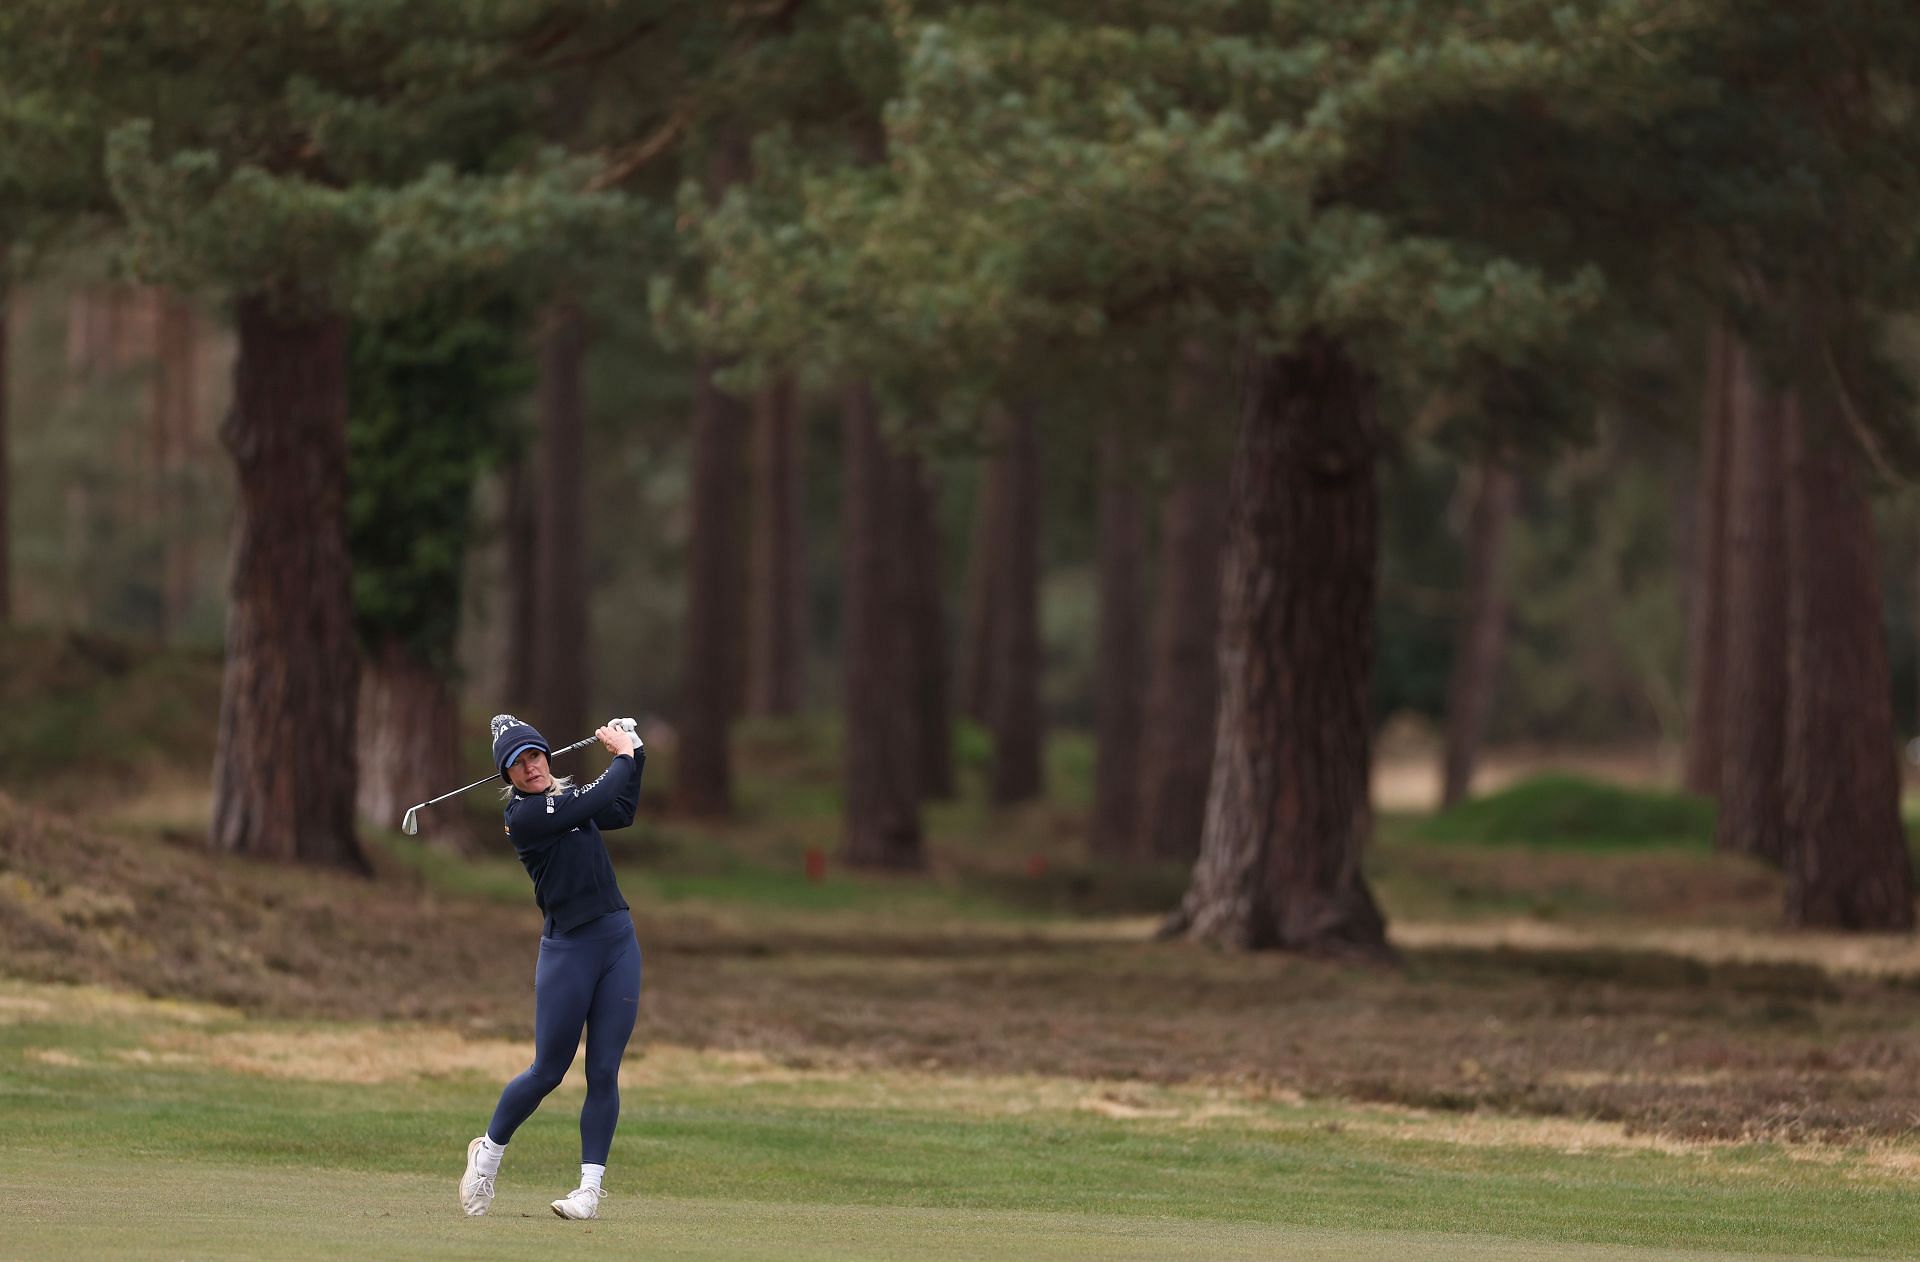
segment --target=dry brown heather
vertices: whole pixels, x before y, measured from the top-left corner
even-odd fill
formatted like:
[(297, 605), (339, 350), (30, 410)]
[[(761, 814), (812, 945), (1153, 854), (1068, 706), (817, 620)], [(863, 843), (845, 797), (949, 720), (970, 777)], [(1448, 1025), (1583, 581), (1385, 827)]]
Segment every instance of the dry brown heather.
[[(1920, 1115), (1920, 972), (1909, 962), (1873, 972), (1819, 942), (1723, 928), (1693, 934), (1640, 919), (1617, 946), (1598, 921), (1563, 931), (1512, 921), (1404, 924), (1405, 968), (1381, 971), (1143, 941), (1136, 926), (1066, 926), (1033, 931), (961, 923), (905, 931), (784, 918), (776, 926), (639, 907), (647, 966), (643, 1041), (750, 1055), (777, 1065), (835, 1071), (877, 1067), (937, 1073), (1024, 1074), (1212, 1085), (1238, 1097), (1327, 1097), (1542, 1118), (1623, 1122), (1629, 1132), (1693, 1140), (1756, 1137), (1842, 1141), (1911, 1134)], [(483, 1039), (528, 1037), (536, 921), (531, 910), (434, 896), (401, 872), (370, 882), (209, 857), (188, 843), (114, 839), (0, 795), (0, 972), (29, 980), (94, 983), (222, 1004), (265, 1015), (435, 1022)], [(1721, 905), (1707, 925), (1747, 919), (1757, 904), (1749, 872), (1694, 862), (1685, 869), (1694, 906)], [(1595, 861), (1594, 889), (1622, 880), (1634, 860)], [(1562, 857), (1550, 877), (1565, 891), (1581, 860)], [(1477, 879), (1457, 862), (1447, 880)]]

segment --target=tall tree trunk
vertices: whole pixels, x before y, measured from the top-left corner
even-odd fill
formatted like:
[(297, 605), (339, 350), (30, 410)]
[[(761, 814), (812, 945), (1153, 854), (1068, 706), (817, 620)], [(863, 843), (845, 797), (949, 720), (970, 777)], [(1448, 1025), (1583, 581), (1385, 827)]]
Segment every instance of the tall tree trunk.
[(1310, 336), (1291, 354), (1249, 357), (1243, 391), (1243, 423), (1235, 464), (1222, 588), (1221, 692), (1215, 764), (1200, 855), (1189, 893), (1168, 929), (1240, 949), (1277, 948), (1325, 955), (1389, 958), (1384, 922), (1361, 872), (1361, 853), (1370, 825), (1371, 685), (1378, 534), (1374, 387), (1339, 344)]
[(346, 533), (346, 328), (340, 318), (291, 318), (257, 295), (236, 304), (239, 341), (233, 408), (221, 434), (238, 470), (238, 494), (226, 649), (214, 776), (211, 843), (218, 851), (367, 870), (355, 829), (357, 657)]
[(1012, 805), (1039, 797), (1043, 787), (1044, 722), (1040, 697), (1039, 572), (1039, 466), (1034, 406), (1024, 401), (1010, 410), (1007, 440), (1000, 459), (1004, 460), (1003, 521), (997, 531), (1002, 548), (993, 578), (996, 585), (990, 643), (992, 689), (989, 698), (989, 723), (994, 748), (989, 797), (994, 806)]
[(112, 289), (104, 284), (87, 284), (72, 292), (68, 299), (65, 347), (69, 379), (78, 381), (85, 380), (107, 369), (114, 357), (115, 301)]
[(731, 810), (731, 768), (728, 738), (738, 684), (743, 613), (744, 564), (740, 493), (748, 418), (746, 406), (714, 385), (715, 360), (701, 360), (695, 414), (691, 524), (687, 567), (689, 580), (679, 718), (677, 801), (680, 808), (694, 815), (723, 816)]
[(531, 674), (538, 640), (536, 611), (538, 514), (536, 509), (537, 451), (530, 450), (519, 453), (507, 470), (504, 492), (503, 525), (506, 572), (504, 578), (506, 617), (502, 667), (503, 695), (485, 708), (532, 714)]
[[(196, 384), (197, 319), (191, 305), (169, 290), (156, 290), (156, 372), (153, 394), (154, 475), (158, 485), (157, 506), (161, 523), (178, 522), (186, 507), (186, 479), (192, 460), (193, 433), (198, 410)], [(163, 530), (160, 585), (160, 630), (163, 640), (177, 636), (192, 603), (195, 568), (191, 537), (182, 529)]]
[(914, 711), (918, 793), (922, 799), (945, 800), (955, 795), (952, 747), (946, 615), (941, 585), (942, 570), (934, 495), (923, 460), (912, 452), (896, 454), (891, 468), (899, 515), (898, 532), (903, 608), (910, 663), (908, 703)]
[(1699, 488), (1688, 598), (1688, 724), (1685, 753), (1684, 784), (1693, 793), (1714, 797), (1719, 793), (1726, 652), (1727, 475), (1730, 446), (1732, 371), (1735, 355), (1727, 329), (1717, 322), (1710, 331), (1698, 483)]
[(533, 719), (555, 742), (568, 741), (587, 729), (589, 652), (588, 593), (583, 505), (585, 430), (584, 366), (586, 342), (584, 319), (577, 302), (569, 296), (555, 299), (543, 313), (539, 331), (537, 400), (539, 413), (538, 482), (535, 499), (535, 553), (532, 563), (534, 640), (530, 662), (515, 664), (530, 669), (530, 700)]
[[(996, 451), (983, 459), (974, 500), (959, 659), (959, 712), (981, 724), (987, 723), (993, 687), (993, 637), (999, 588), (998, 560), (1004, 550), (998, 542), (1004, 522), (1004, 466)], [(1004, 423), (993, 426), (989, 438), (996, 446), (1005, 440)]]
[(1141, 568), (1145, 542), (1134, 443), (1117, 425), (1102, 432), (1100, 443), (1098, 570), (1099, 605), (1096, 659), (1096, 745), (1095, 790), (1089, 847), (1093, 854), (1116, 859), (1132, 858), (1139, 819), (1141, 732), (1145, 671)]
[(1787, 705), (1787, 578), (1781, 404), (1759, 381), (1747, 347), (1734, 343), (1731, 351), (1726, 499), (1725, 666), (1723, 679), (1720, 789), (1716, 844), (1722, 850), (1753, 854), (1776, 863), (1784, 862), (1788, 840), (1783, 783)]
[[(396, 828), (407, 808), (439, 794), (468, 778), (458, 756), (462, 747), (457, 702), (443, 675), (418, 658), (399, 637), (388, 637), (374, 649), (362, 666), (358, 750), (361, 760), (357, 807), (360, 818), (386, 828)], [(447, 802), (420, 815), (420, 834), (441, 849), (469, 854), (479, 851), (480, 837), (460, 803)]]
[(808, 626), (805, 577), (804, 446), (795, 382), (788, 374), (760, 390), (754, 403), (753, 518), (748, 708), (752, 714), (790, 716), (800, 712), (803, 702)]
[(1153, 656), (1144, 721), (1141, 807), (1136, 848), (1147, 859), (1191, 863), (1198, 857), (1212, 771), (1219, 693), (1219, 642), (1222, 556), (1226, 532), (1227, 479), (1215, 468), (1187, 471), (1174, 486), (1164, 511), (1152, 650)]
[(1900, 787), (1878, 551), (1872, 514), (1856, 475), (1853, 454), (1827, 426), (1826, 432), (1804, 424), (1799, 405), (1786, 408), (1788, 552), (1791, 573), (1786, 799), (1789, 824), (1787, 922), (1793, 926), (1853, 930), (1906, 930), (1914, 927), (1912, 866), (1899, 809)]
[[(679, 692), (676, 802), (681, 810), (697, 816), (718, 817), (732, 812), (730, 740), (731, 721), (743, 710), (748, 639), (743, 591), (748, 577), (741, 487), (750, 419), (747, 404), (718, 388), (713, 376), (726, 365), (714, 357), (702, 357), (697, 366), (690, 520), (687, 561), (688, 588)], [(748, 174), (748, 149), (742, 136), (730, 131), (720, 136), (708, 159), (707, 189), (717, 199)]]
[(903, 629), (894, 461), (886, 450), (871, 389), (863, 384), (848, 388), (844, 404), (843, 564), (844, 614), (845, 763), (844, 858), (851, 866), (906, 869), (924, 865), (917, 797), (917, 764), (908, 639)]
[(1512, 469), (1492, 460), (1480, 466), (1469, 526), (1468, 611), (1457, 632), (1449, 681), (1442, 800), (1445, 806), (1455, 805), (1467, 797), (1505, 645), (1508, 611), (1502, 576), (1505, 540), (1517, 497), (1517, 479)]
[(9, 270), (10, 243), (0, 239), (0, 626), (10, 625), (13, 615), (11, 596), (11, 561), (10, 492), (11, 478), (8, 448), (8, 404), (10, 381), (8, 360), (9, 338), (9, 317), (12, 293)]

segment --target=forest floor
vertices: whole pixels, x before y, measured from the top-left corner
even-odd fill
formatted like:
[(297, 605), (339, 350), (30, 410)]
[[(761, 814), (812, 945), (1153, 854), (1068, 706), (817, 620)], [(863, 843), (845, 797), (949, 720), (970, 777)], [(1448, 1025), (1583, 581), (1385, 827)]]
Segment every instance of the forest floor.
[[(1779, 874), (1706, 845), (1695, 803), (1543, 781), (1452, 817), (1384, 813), (1367, 868), (1403, 962), (1389, 969), (1227, 953), (1151, 937), (1186, 873), (1095, 864), (1083, 856), (1088, 754), (1082, 742), (1054, 741), (1047, 803), (994, 814), (973, 790), (928, 812), (930, 871), (920, 876), (804, 875), (808, 850), (833, 851), (837, 829), (832, 731), (803, 722), (743, 729), (739, 817), (721, 826), (650, 814), (609, 841), (641, 931), (647, 974), (609, 1210), (599, 1239), (669, 1257), (1618, 1257), (1914, 1255), (1920, 1232), (1920, 951), (1909, 938), (1836, 938), (1779, 931)], [(197, 737), (171, 775), (162, 752), (89, 794), (67, 763), (0, 795), (0, 1202), (9, 1205), (6, 1256), (293, 1256), (332, 1246), (362, 1255), (529, 1256), (569, 1173), (572, 1101), (549, 1105), (517, 1140), (499, 1213), (480, 1227), (449, 1215), (462, 1147), (528, 1051), (537, 913), (510, 853), (454, 858), (396, 833), (368, 830), (371, 881), (208, 855)], [(650, 801), (669, 768), (649, 765)]]

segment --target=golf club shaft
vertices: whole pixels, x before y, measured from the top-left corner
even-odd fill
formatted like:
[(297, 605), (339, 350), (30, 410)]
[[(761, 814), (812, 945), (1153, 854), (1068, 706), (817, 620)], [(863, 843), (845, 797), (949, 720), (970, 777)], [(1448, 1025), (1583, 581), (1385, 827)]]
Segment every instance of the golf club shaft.
[[(411, 809), (416, 810), (432, 805), (497, 779), (499, 772), (419, 804)], [(551, 753), (550, 758), (586, 747), (597, 742), (597, 737), (591, 736)]]

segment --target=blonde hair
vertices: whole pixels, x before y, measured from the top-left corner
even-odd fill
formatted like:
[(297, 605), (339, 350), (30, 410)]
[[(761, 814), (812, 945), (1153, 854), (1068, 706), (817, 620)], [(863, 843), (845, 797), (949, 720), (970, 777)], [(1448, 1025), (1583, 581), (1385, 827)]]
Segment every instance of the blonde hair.
[[(553, 777), (553, 787), (548, 793), (535, 795), (530, 794), (526, 796), (545, 796), (573, 789), (573, 779), (570, 775), (562, 777)], [(510, 799), (515, 790), (515, 786), (510, 783), (503, 788), (501, 795), (502, 800)]]

